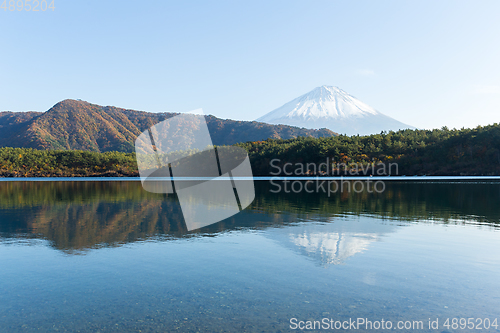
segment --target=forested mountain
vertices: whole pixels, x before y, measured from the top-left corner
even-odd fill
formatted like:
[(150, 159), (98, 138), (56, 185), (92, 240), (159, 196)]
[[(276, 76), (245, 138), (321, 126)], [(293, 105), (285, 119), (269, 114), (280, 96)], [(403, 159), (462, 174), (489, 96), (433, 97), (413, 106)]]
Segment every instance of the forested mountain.
[[(383, 132), (379, 134), (364, 136), (348, 136), (342, 135), (334, 137), (313, 139), (301, 138), (286, 140), (271, 140), (238, 144), (249, 152), (254, 174), (263, 175), (268, 175), (283, 169), (285, 163), (297, 164), (297, 166), (289, 167), (286, 172), (291, 172), (298, 177), (308, 174), (314, 175), (314, 167), (328, 161), (333, 166), (327, 173), (331, 175), (354, 175), (351, 171), (357, 170), (359, 175), (374, 173), (372, 168), (365, 168), (366, 173), (360, 167), (374, 164), (378, 165), (392, 163), (398, 163), (398, 175), (500, 175), (500, 123), (487, 126), (481, 126), (471, 129), (451, 130), (445, 127), (433, 130), (404, 130), (396, 132)], [(310, 172), (306, 169), (300, 170), (306, 163), (311, 163)], [(277, 160), (272, 164), (278, 167), (271, 166), (272, 159)], [(390, 175), (396, 175), (393, 171)], [(294, 168), (299, 170), (295, 173)]]
[[(101, 106), (78, 100), (71, 100), (67, 99), (58, 103), (46, 112), (0, 112), (0, 147), (19, 147), (41, 149), (76, 150), (83, 150), (99, 152), (113, 151), (130, 152), (134, 151), (134, 142), (137, 136), (151, 126), (177, 114), (175, 113), (153, 113), (130, 110), (108, 106)], [(241, 142), (264, 140), (269, 138), (276, 139), (288, 139), (302, 136), (309, 137), (328, 137), (336, 134), (328, 129), (314, 130), (282, 125), (273, 125), (257, 122), (226, 120), (217, 118), (213, 116), (206, 116), (207, 122), (214, 145), (229, 145)]]
[[(295, 176), (320, 175), (344, 176), (357, 175), (384, 175), (378, 172), (383, 166), (393, 163), (397, 163), (397, 169), (390, 169), (389, 175), (500, 175), (500, 123), (487, 126), (480, 126), (473, 129), (450, 130), (446, 128), (431, 130), (406, 130), (395, 132), (388, 132), (367, 136), (339, 136), (324, 138), (271, 139), (237, 144), (248, 151), (254, 176), (278, 175)], [(47, 151), (22, 148), (0, 148), (0, 177), (95, 176), (138, 176), (135, 153), (108, 152), (104, 153), (71, 150)], [(329, 170), (320, 170), (321, 164), (325, 168), (325, 163), (329, 163)], [(284, 164), (288, 164), (285, 171)]]

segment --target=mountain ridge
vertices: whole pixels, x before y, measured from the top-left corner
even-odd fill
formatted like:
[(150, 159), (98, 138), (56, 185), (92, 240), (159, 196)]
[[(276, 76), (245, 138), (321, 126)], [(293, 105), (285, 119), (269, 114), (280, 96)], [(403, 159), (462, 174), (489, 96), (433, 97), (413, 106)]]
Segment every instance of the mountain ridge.
[[(171, 112), (153, 113), (110, 106), (102, 106), (79, 100), (66, 99), (57, 103), (46, 112), (12, 112), (8, 111), (0, 112), (0, 147), (17, 147), (41, 149), (82, 150), (101, 152), (112, 151), (133, 152), (135, 139), (146, 129), (179, 113)], [(238, 121), (227, 119), (222, 119), (209, 115), (206, 120), (214, 145), (227, 145), (249, 141), (261, 141), (269, 138), (280, 139), (295, 138), (300, 136), (313, 137), (323, 137), (337, 134), (327, 129), (314, 130), (283, 125), (273, 125), (252, 121)]]

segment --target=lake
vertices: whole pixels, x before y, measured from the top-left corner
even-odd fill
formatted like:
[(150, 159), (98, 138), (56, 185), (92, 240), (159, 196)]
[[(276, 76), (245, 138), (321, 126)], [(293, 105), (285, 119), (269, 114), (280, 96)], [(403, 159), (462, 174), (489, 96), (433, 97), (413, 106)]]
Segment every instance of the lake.
[(276, 332), (338, 330), (421, 332), (500, 332), (500, 183), (492, 181), (448, 182), (386, 182), (383, 192), (345, 191), (332, 194), (276, 191), (276, 185), (264, 180), (255, 182), (256, 198), (249, 207), (235, 216), (198, 230), (187, 232), (177, 196), (146, 193), (138, 181), (8, 181), (0, 182), (0, 332)]

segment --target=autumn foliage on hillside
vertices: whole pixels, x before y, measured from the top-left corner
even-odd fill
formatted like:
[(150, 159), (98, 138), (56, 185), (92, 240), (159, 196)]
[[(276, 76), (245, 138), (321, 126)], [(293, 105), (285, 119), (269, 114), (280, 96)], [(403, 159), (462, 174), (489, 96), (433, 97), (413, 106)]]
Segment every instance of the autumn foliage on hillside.
[[(313, 130), (281, 125), (270, 125), (265, 123), (220, 119), (213, 116), (205, 116), (214, 145), (237, 145), (246, 149), (250, 157), (254, 175), (270, 175), (274, 171), (270, 164), (273, 159), (278, 159), (281, 166), (286, 163), (309, 163), (318, 165), (325, 162), (341, 164), (344, 172), (361, 165), (397, 163), (399, 175), (500, 175), (500, 124), (495, 124), (471, 129), (451, 130), (445, 127), (433, 130), (405, 130), (365, 136), (352, 136), (338, 135), (326, 129)], [(134, 153), (134, 142), (137, 136), (150, 127), (177, 114), (173, 113), (151, 113), (97, 105), (77, 100), (64, 100), (46, 112), (0, 112), (0, 148), (0, 163), (0, 176), (14, 177), (71, 176), (138, 176)]]
[(397, 163), (399, 175), (500, 175), (500, 124), (494, 124), (489, 126), (479, 127), (472, 129), (451, 130), (445, 127), (433, 130), (404, 130), (396, 132), (384, 132), (379, 134), (366, 136), (346, 136), (342, 135), (334, 137), (313, 139), (309, 138), (301, 138), (286, 140), (270, 140), (238, 144), (249, 152), (254, 174), (261, 175), (269, 175), (278, 169), (271, 167), (271, 160), (277, 159), (274, 164), (282, 167), (285, 163), (302, 164), (310, 163), (317, 166), (327, 161), (337, 164), (342, 164), (342, 170), (337, 170), (337, 175), (350, 174), (352, 169), (373, 164), (380, 164)]
[(37, 150), (29, 148), (0, 148), (0, 177), (111, 177), (138, 176), (138, 170), (134, 153), (108, 152), (102, 153), (83, 151), (51, 150)]
[[(116, 151), (125, 152), (134, 152), (134, 140), (145, 130), (162, 121), (176, 115), (176, 113), (153, 113), (129, 110), (108, 106), (101, 106), (78, 100), (65, 100), (56, 104), (48, 111), (43, 113), (31, 112), (0, 112), (0, 147), (10, 147), (61, 150), (82, 150), (98, 152)], [(268, 138), (283, 139), (297, 138), (301, 136), (310, 137), (322, 137), (336, 135), (328, 129), (314, 130), (282, 125), (273, 125), (257, 122), (226, 120), (220, 119), (213, 116), (206, 116), (207, 124), (215, 145), (229, 145), (241, 142), (260, 140), (264, 140)]]
[[(300, 138), (285, 140), (269, 139), (237, 144), (248, 151), (254, 176), (269, 176), (276, 170), (271, 167), (271, 161), (276, 160), (273, 164), (283, 166), (284, 163), (318, 165), (327, 161), (333, 164), (342, 164), (343, 170), (337, 170), (337, 175), (352, 175), (350, 171), (362, 165), (397, 163), (398, 175), (500, 175), (500, 124), (494, 124), (489, 126), (458, 130), (450, 130), (446, 128), (431, 130), (406, 130), (366, 136), (341, 136), (326, 138)], [(7, 177), (82, 176), (138, 176), (135, 153), (108, 152), (102, 153), (83, 151), (52, 150), (46, 151), (21, 148), (0, 148), (0, 176)], [(367, 168), (369, 172), (373, 169)]]

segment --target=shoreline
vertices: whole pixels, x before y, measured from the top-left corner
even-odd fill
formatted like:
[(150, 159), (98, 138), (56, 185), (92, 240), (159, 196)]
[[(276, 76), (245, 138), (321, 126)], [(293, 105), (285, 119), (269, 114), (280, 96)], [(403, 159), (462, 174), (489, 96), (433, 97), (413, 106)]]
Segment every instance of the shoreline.
[[(412, 182), (419, 181), (423, 182), (438, 181), (500, 181), (500, 175), (496, 176), (376, 176), (372, 177), (368, 176), (339, 176), (331, 177), (325, 176), (293, 177), (271, 176), (239, 177), (232, 177), (237, 180), (272, 181), (395, 181)], [(0, 182), (29, 181), (142, 181), (139, 176), (130, 177), (124, 176), (113, 177), (107, 176), (85, 176), (67, 177), (63, 176), (55, 177), (4, 177), (0, 176)], [(231, 178), (223, 177), (218, 177), (214, 178), (208, 177), (180, 177), (176, 178), (169, 177), (167, 178), (149, 178), (150, 181), (163, 181), (167, 180), (171, 181), (210, 180), (226, 180)]]

